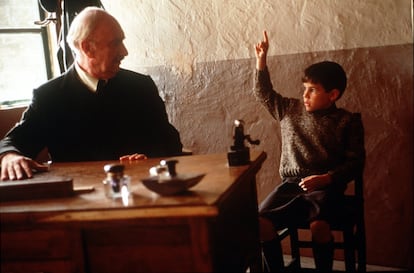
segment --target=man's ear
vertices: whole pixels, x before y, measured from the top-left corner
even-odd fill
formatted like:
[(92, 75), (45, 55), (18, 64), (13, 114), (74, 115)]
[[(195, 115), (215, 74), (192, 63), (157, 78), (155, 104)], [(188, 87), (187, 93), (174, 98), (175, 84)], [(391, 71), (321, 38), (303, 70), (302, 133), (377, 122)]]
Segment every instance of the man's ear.
[(334, 89), (329, 92), (330, 96), (330, 98), (329, 96), (331, 102), (334, 102), (339, 98), (340, 92), (338, 89)]
[(87, 57), (92, 58), (95, 50), (94, 49), (94, 45), (91, 41), (86, 39), (86, 40), (81, 41), (80, 46), (81, 50)]

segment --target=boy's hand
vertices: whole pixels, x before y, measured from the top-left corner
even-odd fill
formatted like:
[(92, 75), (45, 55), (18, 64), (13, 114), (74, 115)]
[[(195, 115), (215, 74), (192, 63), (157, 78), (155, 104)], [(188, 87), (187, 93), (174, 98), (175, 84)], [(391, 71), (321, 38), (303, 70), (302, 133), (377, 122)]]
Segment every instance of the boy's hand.
[(257, 69), (259, 70), (263, 70), (266, 66), (266, 59), (267, 53), (269, 46), (268, 38), (267, 33), (266, 31), (263, 31), (263, 35), (264, 39), (260, 42), (255, 45), (255, 52), (257, 61), (256, 66)]
[(314, 175), (303, 178), (299, 184), (299, 185), (304, 191), (311, 192), (323, 188), (327, 186), (331, 183), (331, 176), (328, 174), (324, 174), (320, 175)]

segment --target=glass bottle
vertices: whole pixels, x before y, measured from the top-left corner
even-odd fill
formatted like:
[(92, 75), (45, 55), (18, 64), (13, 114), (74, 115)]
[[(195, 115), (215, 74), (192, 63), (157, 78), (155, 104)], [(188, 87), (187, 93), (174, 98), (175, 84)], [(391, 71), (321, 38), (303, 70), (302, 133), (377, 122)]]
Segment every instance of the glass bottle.
[(110, 198), (125, 198), (129, 196), (130, 192), (130, 177), (124, 174), (125, 165), (119, 164), (108, 164), (104, 166), (104, 170), (107, 176), (103, 181), (106, 196)]

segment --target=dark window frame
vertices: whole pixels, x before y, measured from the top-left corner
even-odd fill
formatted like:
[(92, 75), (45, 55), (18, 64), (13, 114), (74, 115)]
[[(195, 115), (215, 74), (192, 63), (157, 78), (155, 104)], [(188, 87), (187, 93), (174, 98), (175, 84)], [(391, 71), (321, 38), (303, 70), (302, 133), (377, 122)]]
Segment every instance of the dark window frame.
[[(35, 24), (35, 21), (39, 19), (40, 22), (46, 20), (46, 14), (37, 0), (37, 6), (38, 10), (39, 18), (34, 18), (33, 23), (33, 28), (27, 27), (0, 27), (0, 35), (3, 34), (39, 34), (41, 38), (42, 42), (44, 60), (44, 64), (46, 69), (46, 75), (48, 80), (53, 77), (52, 58), (53, 58), (51, 45), (50, 47), (51, 38), (49, 35), (47, 26), (39, 26)], [(0, 101), (0, 109), (9, 107), (13, 107), (14, 105), (13, 101)], [(27, 105), (30, 101), (30, 98), (27, 99)]]

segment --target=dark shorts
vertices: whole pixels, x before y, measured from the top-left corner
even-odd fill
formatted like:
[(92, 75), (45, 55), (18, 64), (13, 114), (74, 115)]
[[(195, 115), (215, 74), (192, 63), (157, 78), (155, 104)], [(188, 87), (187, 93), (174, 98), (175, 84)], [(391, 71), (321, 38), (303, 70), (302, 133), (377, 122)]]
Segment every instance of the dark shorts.
[(304, 192), (300, 186), (299, 187), (300, 178), (285, 178), (279, 186), (266, 197), (259, 207), (259, 215), (272, 221), (276, 228), (282, 228), (288, 226), (296, 226), (316, 220), (325, 220), (329, 222), (335, 217), (337, 217), (339, 211), (343, 204), (343, 195), (329, 190), (330, 189), (314, 191), (310, 193)]

